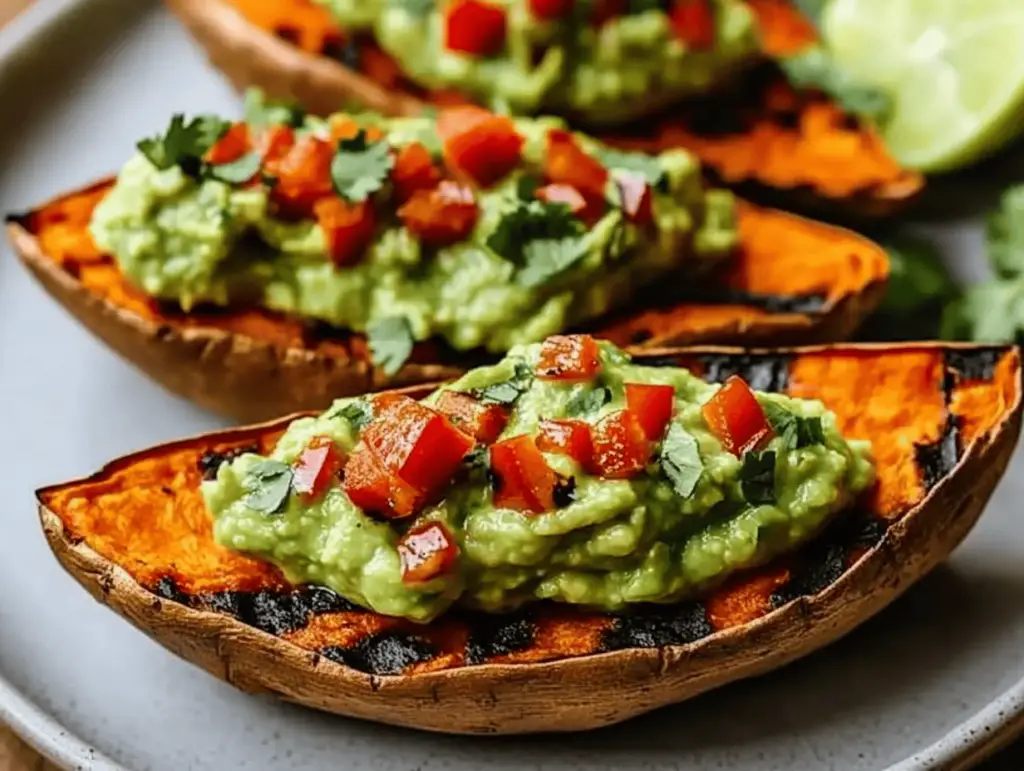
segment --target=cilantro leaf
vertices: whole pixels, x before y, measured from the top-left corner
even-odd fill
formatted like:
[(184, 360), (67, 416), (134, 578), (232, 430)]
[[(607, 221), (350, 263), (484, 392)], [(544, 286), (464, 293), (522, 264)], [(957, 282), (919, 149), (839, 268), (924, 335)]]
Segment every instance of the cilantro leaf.
[(136, 144), (138, 149), (158, 170), (166, 170), (176, 166), (180, 167), (191, 176), (198, 176), (203, 156), (230, 127), (230, 123), (216, 116), (200, 115), (187, 122), (183, 114), (174, 114), (165, 134), (143, 139)]
[(678, 423), (671, 423), (661, 447), (660, 459), (662, 471), (672, 484), (674, 490), (680, 497), (687, 498), (693, 493), (703, 473), (704, 467), (697, 440)]
[(388, 5), (393, 8), (399, 8), (404, 10), (411, 15), (418, 17), (424, 17), (431, 13), (436, 7), (436, 0), (389, 0)]
[[(936, 246), (926, 241), (901, 234), (884, 244), (890, 260), (890, 278), (886, 294), (881, 305), (882, 310), (897, 312), (917, 311), (932, 301), (946, 302), (956, 297), (958, 288), (943, 263)], [(1020, 257), (1024, 261), (1024, 250)]]
[(571, 268), (585, 258), (589, 252), (584, 242), (579, 238), (564, 238), (557, 240), (544, 239), (531, 241), (524, 246), (523, 253), (525, 264), (517, 273), (515, 279), (518, 285), (529, 288), (540, 286), (555, 278)]
[(259, 152), (251, 152), (232, 162), (216, 165), (206, 165), (205, 170), (205, 176), (229, 184), (240, 184), (246, 182), (259, 172), (262, 162), (262, 157)]
[(331, 177), (336, 192), (347, 201), (354, 203), (365, 201), (369, 196), (382, 188), (394, 165), (394, 159), (386, 141), (368, 142), (365, 130), (360, 129), (356, 137), (340, 141), (331, 165)]
[(303, 126), (306, 118), (306, 113), (298, 104), (268, 99), (260, 89), (251, 88), (246, 91), (244, 99), (244, 112), (246, 123), (252, 128), (262, 128), (274, 125), (281, 125), (299, 128)]
[(988, 218), (986, 232), (989, 260), (996, 274), (1001, 277), (1016, 277), (1024, 273), (1024, 185), (1018, 185), (1007, 190), (1001, 198), (1000, 208)]
[(513, 405), (523, 393), (529, 389), (534, 379), (534, 374), (532, 368), (524, 362), (518, 362), (515, 366), (513, 376), (508, 380), (472, 390), (474, 397), (486, 402), (507, 406)]
[(552, 203), (532, 200), (518, 202), (514, 208), (504, 214), (495, 229), (488, 237), (486, 243), (487, 247), (503, 258), (521, 266), (524, 262), (526, 245), (533, 241), (565, 239), (581, 235), (584, 231), (584, 226), (567, 205), (560, 203)]
[(462, 463), (471, 471), (485, 471), (489, 469), (490, 463), (489, 447), (481, 444), (477, 446), (463, 457)]
[(596, 154), (598, 160), (610, 171), (618, 170), (632, 172), (642, 175), (651, 187), (659, 187), (667, 178), (664, 170), (657, 158), (643, 153), (635, 152), (625, 152), (609, 148), (602, 148)]
[(598, 387), (598, 388), (582, 390), (571, 397), (566, 404), (565, 410), (567, 415), (574, 418), (595, 414), (612, 399), (612, 391), (606, 387)]
[(244, 485), (248, 492), (245, 501), (247, 506), (264, 514), (271, 515), (280, 513), (285, 506), (291, 490), (293, 472), (290, 466), (280, 461), (268, 459), (255, 464), (247, 474)]
[(540, 178), (527, 174), (520, 177), (516, 180), (516, 195), (519, 200), (528, 202), (536, 199), (536, 192), (541, 185)]
[(773, 450), (761, 452), (747, 452), (743, 458), (743, 463), (740, 470), (740, 483), (744, 498), (752, 505), (771, 504), (776, 501), (775, 486), (775, 476), (776, 454)]
[(397, 316), (383, 318), (368, 325), (367, 334), (373, 364), (381, 369), (389, 377), (394, 376), (407, 361), (413, 350), (414, 340), (410, 325), (405, 317)]
[(330, 417), (339, 417), (344, 419), (350, 424), (352, 428), (358, 431), (372, 420), (372, 410), (369, 404), (361, 400), (357, 400), (349, 403), (340, 409), (331, 413)]
[(804, 418), (793, 413), (781, 406), (771, 401), (767, 401), (761, 404), (764, 412), (776, 435), (782, 438), (782, 451), (787, 451), (824, 443), (825, 439), (821, 418), (817, 417)]
[(839, 68), (824, 48), (819, 45), (812, 45), (796, 54), (780, 59), (778, 63), (793, 86), (799, 89), (817, 89), (831, 96), (848, 112), (870, 119), (877, 123), (883, 123), (891, 112), (891, 99), (882, 91), (856, 83), (852, 78)]

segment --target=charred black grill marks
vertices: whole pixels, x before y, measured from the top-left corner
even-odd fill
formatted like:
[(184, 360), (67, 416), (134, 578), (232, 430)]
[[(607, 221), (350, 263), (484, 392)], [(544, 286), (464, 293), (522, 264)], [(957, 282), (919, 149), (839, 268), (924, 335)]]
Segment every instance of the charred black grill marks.
[(707, 382), (722, 383), (733, 375), (739, 375), (755, 390), (777, 393), (785, 392), (788, 387), (790, 358), (787, 356), (769, 355), (708, 355), (699, 357), (705, 368), (703, 377)]
[(948, 349), (945, 354), (945, 362), (947, 370), (951, 370), (959, 375), (961, 379), (968, 381), (986, 381), (992, 379), (997, 365), (1008, 349), (999, 347), (970, 350), (956, 349)]
[(199, 470), (203, 475), (203, 479), (207, 481), (215, 479), (219, 468), (224, 462), (229, 462), (242, 455), (248, 453), (259, 453), (258, 445), (252, 444), (230, 450), (223, 452), (209, 451), (203, 454), (200, 458), (197, 465)]
[(681, 605), (646, 608), (636, 612), (614, 616), (613, 626), (601, 634), (600, 651), (610, 651), (628, 648), (650, 648), (691, 643), (710, 635), (713, 631), (703, 603), (687, 603)]
[(401, 673), (410, 665), (431, 659), (437, 654), (436, 649), (427, 641), (413, 634), (392, 630), (365, 637), (352, 647), (346, 648), (333, 646), (321, 649), (319, 653), (325, 657), (365, 673), (381, 675), (393, 675)]
[(526, 649), (533, 645), (535, 637), (535, 627), (533, 623), (531, 613), (527, 611), (513, 615), (499, 616), (476, 614), (466, 617), (471, 631), (466, 646), (465, 655), (467, 664), (479, 664), (499, 655), (504, 655)]
[(925, 490), (929, 491), (954, 469), (960, 457), (962, 449), (961, 444), (958, 417), (949, 412), (941, 437), (933, 443), (915, 446), (915, 460), (918, 467)]

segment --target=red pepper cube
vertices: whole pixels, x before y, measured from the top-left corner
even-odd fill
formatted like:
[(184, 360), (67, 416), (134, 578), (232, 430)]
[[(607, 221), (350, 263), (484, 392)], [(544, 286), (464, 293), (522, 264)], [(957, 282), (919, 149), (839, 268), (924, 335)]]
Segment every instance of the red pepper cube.
[(626, 220), (640, 226), (645, 226), (651, 223), (654, 217), (653, 202), (653, 192), (645, 177), (639, 173), (624, 171), (616, 171), (613, 176), (614, 181), (619, 191), (622, 211)]
[(588, 335), (580, 335), (562, 336), (549, 336), (542, 345), (536, 371), (537, 377), (547, 380), (584, 381), (592, 379), (598, 372), (600, 368), (599, 348), (594, 338)]
[(639, 422), (649, 440), (656, 441), (660, 440), (672, 415), (675, 401), (675, 389), (669, 385), (626, 383), (625, 390), (627, 409)]
[(441, 392), (437, 405), (437, 410), (448, 417), (456, 428), (472, 436), (481, 443), (490, 444), (497, 440), (507, 423), (509, 413), (502, 405), (484, 403), (468, 394), (449, 390)]
[(371, 202), (349, 203), (336, 196), (331, 196), (319, 199), (314, 206), (314, 215), (323, 232), (331, 260), (340, 267), (358, 263), (374, 240), (376, 228), (376, 216)]
[(468, 238), (477, 222), (479, 211), (471, 189), (454, 181), (443, 181), (433, 190), (419, 190), (398, 211), (398, 215), (407, 229), (423, 243), (438, 247), (446, 246)]
[(522, 435), (492, 445), (490, 449), (490, 463), (494, 481), (494, 502), (497, 507), (539, 514), (554, 509), (554, 493), (558, 478), (554, 470), (550, 468), (532, 436)]
[(389, 518), (396, 518), (412, 516), (424, 505), (426, 494), (415, 489), (396, 476), (389, 473), (370, 448), (360, 442), (353, 451), (344, 467), (343, 488), (351, 501), (363, 511)]
[(733, 375), (725, 383), (702, 408), (703, 415), (711, 431), (721, 442), (727, 451), (739, 457), (749, 451), (757, 450), (774, 437), (774, 432), (763, 410), (753, 392), (741, 377)]
[(441, 180), (441, 174), (434, 162), (430, 153), (424, 145), (418, 142), (413, 142), (399, 149), (396, 158), (394, 168), (391, 175), (397, 197), (400, 202), (408, 201), (416, 192), (433, 190)]
[(288, 153), (295, 143), (295, 133), (293, 127), (280, 125), (272, 125), (261, 130), (253, 136), (253, 145), (255, 149), (263, 158), (265, 163), (270, 162), (278, 162)]
[(552, 420), (541, 421), (536, 442), (539, 449), (543, 452), (563, 454), (572, 458), (578, 463), (585, 466), (591, 462), (593, 451), (590, 425), (584, 421), (578, 420)]
[(321, 498), (336, 477), (344, 462), (344, 456), (330, 436), (315, 436), (293, 464), (293, 489), (305, 503), (311, 503)]
[(474, 447), (475, 441), (469, 436), (455, 428), (445, 416), (407, 397), (401, 397), (384, 409), (364, 429), (363, 440), (374, 452), (386, 470), (417, 490), (429, 493), (435, 492), (451, 480), (466, 453)]
[(572, 12), (576, 0), (529, 0), (529, 10), (534, 17), (540, 20), (558, 20), (566, 17)]
[(281, 157), (265, 159), (264, 170), (276, 179), (269, 196), (280, 214), (291, 217), (306, 218), (311, 217), (317, 200), (334, 195), (330, 171), (334, 151), (330, 144), (312, 135), (301, 136)]
[(714, 47), (716, 40), (716, 26), (714, 12), (709, 0), (675, 0), (669, 14), (669, 20), (671, 28), (676, 36), (690, 47), (696, 49), (709, 49)]
[(206, 162), (215, 165), (227, 164), (238, 160), (249, 152), (252, 146), (249, 130), (245, 123), (235, 123), (208, 149), (205, 158)]
[(536, 192), (536, 197), (540, 200), (550, 203), (558, 203), (565, 204), (573, 214), (580, 215), (587, 209), (587, 201), (579, 191), (569, 185), (559, 184), (552, 184), (539, 188)]
[(593, 448), (592, 467), (599, 476), (614, 479), (624, 479), (632, 477), (644, 470), (651, 456), (651, 445), (640, 422), (630, 410), (623, 410), (606, 416), (592, 428)]
[(445, 45), (448, 50), (476, 56), (488, 56), (498, 53), (504, 48), (506, 40), (506, 17), (504, 9), (481, 0), (452, 0), (448, 3), (445, 15)]
[(488, 187), (507, 176), (519, 163), (524, 142), (523, 138), (516, 130), (514, 122), (506, 116), (500, 116), (475, 106), (461, 106), (447, 109), (439, 113), (437, 129), (443, 144), (443, 152), (446, 163), (453, 172), (468, 178), (481, 187)]
[(553, 129), (547, 133), (547, 147), (544, 165), (545, 178), (548, 183), (569, 186), (579, 192), (588, 203), (584, 216), (589, 219), (599, 218), (605, 211), (605, 195), (609, 172), (602, 164), (582, 150), (571, 132), (560, 129)]
[(432, 521), (413, 525), (398, 541), (397, 548), (401, 562), (403, 583), (412, 584), (423, 583), (454, 572), (458, 556), (458, 547), (447, 527), (441, 522)]

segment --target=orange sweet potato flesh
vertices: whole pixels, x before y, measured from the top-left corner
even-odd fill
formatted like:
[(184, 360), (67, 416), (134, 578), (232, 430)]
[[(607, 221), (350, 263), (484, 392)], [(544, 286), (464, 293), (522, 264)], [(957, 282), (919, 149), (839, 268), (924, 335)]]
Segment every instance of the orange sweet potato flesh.
[[(677, 302), (660, 309), (624, 313), (602, 323), (598, 334), (621, 345), (693, 341), (727, 342), (742, 338), (749, 324), (757, 324), (767, 339), (843, 339), (878, 301), (888, 274), (888, 258), (878, 246), (847, 231), (742, 202), (739, 208), (740, 250), (706, 282), (706, 290), (715, 294), (714, 302)], [(185, 312), (159, 303), (128, 283), (111, 258), (97, 250), (87, 229), (92, 212), (112, 184), (108, 181), (51, 202), (20, 220), (38, 242), (45, 259), (54, 260), (89, 292), (148, 321), (172, 328), (208, 329), (246, 336), (281, 348), (310, 350), (344, 360), (369, 358), (365, 337), (339, 330), (314, 335), (297, 319), (258, 309), (239, 309)], [(428, 362), (451, 359), (453, 353), (430, 341), (416, 347), (413, 362)], [(814, 313), (795, 313), (784, 302), (780, 313), (763, 308), (774, 299), (798, 301), (811, 298), (820, 305)], [(745, 298), (754, 304), (730, 303), (732, 297)]]
[[(836, 103), (820, 93), (796, 93), (773, 65), (761, 69), (730, 92), (698, 100), (624, 131), (611, 132), (603, 139), (618, 146), (650, 152), (681, 146), (695, 153), (717, 178), (754, 196), (781, 192), (792, 194), (786, 199), (797, 205), (855, 215), (887, 215), (909, 203), (924, 186), (923, 176), (901, 167), (888, 152), (879, 134), (869, 125), (846, 114)], [(325, 11), (308, 0), (225, 0), (256, 26), (300, 47), (306, 53), (336, 55), (344, 35)], [(813, 24), (788, 0), (745, 0), (757, 17), (766, 54), (773, 56), (788, 56), (817, 41)], [(451, 104), (466, 101), (450, 91), (429, 94), (402, 77), (397, 65), (381, 66), (389, 57), (369, 41), (358, 40), (351, 50), (359, 51), (362, 73), (389, 89), (398, 88), (436, 104)]]
[[(794, 396), (822, 399), (836, 414), (845, 436), (872, 440), (878, 469), (878, 485), (823, 535), (825, 550), (813, 546), (729, 582), (690, 608), (702, 635), (753, 621), (793, 597), (825, 588), (807, 577), (821, 574), (820, 559), (836, 570), (829, 583), (883, 538), (887, 527), (905, 515), (951, 472), (975, 443), (990, 437), (1018, 412), (1021, 388), (1020, 355), (1016, 348), (947, 347), (928, 343), (893, 346), (849, 346), (752, 355), (710, 348), (658, 354), (651, 364), (674, 363), (719, 380), (735, 371), (754, 381), (771, 374), (766, 390), (782, 390)], [(199, 492), (199, 460), (205, 453), (255, 445), (266, 452), (288, 423), (283, 421), (172, 443), (119, 460), (91, 478), (40, 490), (40, 502), (60, 519), (71, 542), (81, 541), (129, 573), (143, 587), (180, 602), (191, 602), (223, 592), (285, 592), (288, 585), (271, 565), (230, 552), (214, 543), (209, 519)], [(405, 635), (428, 653), (403, 668), (404, 673), (459, 667), (482, 662), (477, 652), (495, 621), (456, 611), (425, 627), (355, 609), (318, 612), (278, 635), (312, 651), (351, 650), (385, 636)], [(526, 663), (565, 658), (657, 640), (664, 629), (632, 617), (543, 604), (513, 623), (528, 624), (530, 632), (516, 644), (491, 644), (486, 662)], [(405, 391), (414, 397), (427, 394), (430, 385)], [(160, 592), (161, 581), (174, 590)]]

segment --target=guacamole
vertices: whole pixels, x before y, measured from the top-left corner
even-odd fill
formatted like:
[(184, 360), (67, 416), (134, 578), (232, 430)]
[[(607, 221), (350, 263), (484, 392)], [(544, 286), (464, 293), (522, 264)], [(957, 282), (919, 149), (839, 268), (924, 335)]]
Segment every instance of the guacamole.
[(412, 81), (428, 89), (456, 89), (489, 105), (505, 107), (518, 114), (570, 114), (594, 124), (624, 123), (673, 103), (681, 98), (710, 90), (757, 58), (759, 46), (754, 15), (741, 0), (682, 0), (676, 3), (537, 0), (317, 0), (330, 9), (344, 30), (370, 33), (383, 50), (393, 57)]
[(126, 277), (150, 296), (179, 303), (181, 307), (253, 305), (359, 332), (390, 329), (410, 343), (439, 336), (455, 349), (485, 348), (498, 353), (598, 317), (630, 301), (641, 288), (680, 271), (696, 275), (731, 253), (737, 239), (732, 197), (728, 192), (704, 189), (699, 163), (682, 149), (654, 157), (612, 151), (552, 120), (508, 118), (464, 107), (438, 117), (391, 120), (334, 116), (325, 121), (277, 112), (238, 125), (202, 115), (190, 124), (178, 115), (164, 136), (144, 140), (92, 217), (91, 232), (98, 247), (112, 254)]
[[(501, 363), (472, 371), (416, 404), (397, 406), (393, 395), (338, 400), (325, 414), (293, 421), (268, 458), (247, 454), (225, 463), (203, 487), (216, 541), (229, 549), (252, 554), (278, 565), (291, 582), (326, 585), (347, 599), (380, 613), (427, 622), (455, 603), (498, 613), (541, 599), (617, 610), (635, 603), (666, 603), (686, 598), (805, 542), (874, 480), (869, 443), (841, 437), (834, 415), (820, 402), (752, 392), (742, 381), (711, 385), (682, 368), (640, 366), (614, 346), (577, 335), (514, 348)], [(310, 498), (308, 453), (326, 444), (338, 457)], [(424, 469), (413, 469), (418, 452), (429, 459), (432, 489), (407, 506), (399, 499)], [(382, 482), (364, 474), (366, 459), (399, 471)], [(396, 410), (422, 408), (435, 422), (406, 423)], [(360, 508), (378, 494), (377, 511)]]

